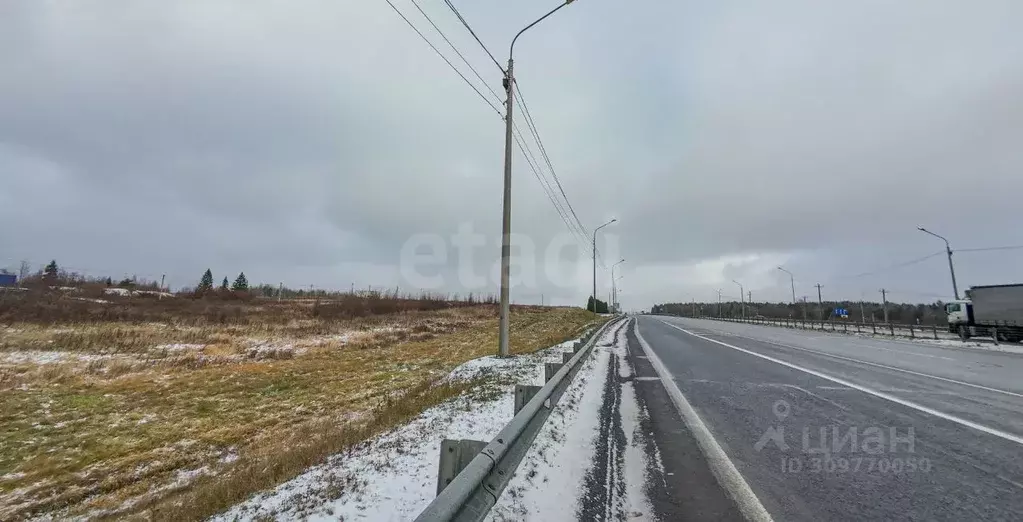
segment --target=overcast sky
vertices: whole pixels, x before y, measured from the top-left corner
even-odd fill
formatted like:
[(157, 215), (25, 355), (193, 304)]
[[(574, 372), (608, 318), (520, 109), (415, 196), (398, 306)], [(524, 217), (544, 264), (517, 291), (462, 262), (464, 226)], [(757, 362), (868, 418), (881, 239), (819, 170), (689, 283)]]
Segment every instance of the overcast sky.
[[(824, 298), (875, 299), (883, 285), (897, 301), (931, 301), (952, 294), (944, 256), (896, 267), (944, 249), (942, 241), (914, 230), (921, 224), (949, 238), (955, 249), (1023, 244), (1023, 1), (1004, 0), (622, 2), (579, 0), (521, 37), (516, 49), (516, 77), (566, 193), (588, 233), (614, 216), (619, 222), (602, 230), (598, 242), (605, 266), (624, 256), (621, 301), (637, 310), (663, 301), (738, 297), (737, 279), (759, 300), (790, 301), (789, 277), (775, 268), (782, 263), (796, 275), (796, 294), (816, 297), (815, 282), (824, 284)], [(173, 287), (193, 285), (207, 267), (219, 278), (245, 271), (250, 281), (333, 288), (384, 286), (413, 290), (424, 275), (448, 292), (497, 292), (492, 276), (499, 251), (504, 123), (382, 0), (131, 0), (3, 0), (0, 11), (0, 267), (56, 260), (94, 275), (166, 277)], [(537, 267), (513, 289), (513, 301), (583, 304), (593, 282), (586, 245), (550, 250), (571, 235), (520, 154), (515, 154), (512, 230), (534, 247), (515, 248)], [(550, 1), (452, 0), (502, 63), (515, 32), (557, 4)], [(959, 286), (1023, 282), (1023, 250), (956, 253)], [(501, 73), (440, 0), (416, 0), (500, 95)], [(460, 62), (408, 0), (393, 1), (458, 66)], [(482, 235), (470, 258), (459, 254), (452, 236), (468, 227)], [(598, 266), (598, 293), (606, 296), (611, 274)], [(414, 248), (423, 237), (440, 238), (431, 249)], [(410, 251), (427, 257), (410, 269)]]

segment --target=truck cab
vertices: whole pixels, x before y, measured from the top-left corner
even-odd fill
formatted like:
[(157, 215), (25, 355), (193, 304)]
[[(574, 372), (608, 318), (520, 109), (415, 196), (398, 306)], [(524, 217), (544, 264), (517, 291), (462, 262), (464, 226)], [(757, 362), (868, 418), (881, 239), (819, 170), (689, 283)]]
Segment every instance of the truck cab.
[(955, 333), (968, 336), (970, 331), (968, 327), (973, 325), (973, 315), (972, 302), (969, 300), (957, 300), (946, 303), (945, 308), (950, 333)]

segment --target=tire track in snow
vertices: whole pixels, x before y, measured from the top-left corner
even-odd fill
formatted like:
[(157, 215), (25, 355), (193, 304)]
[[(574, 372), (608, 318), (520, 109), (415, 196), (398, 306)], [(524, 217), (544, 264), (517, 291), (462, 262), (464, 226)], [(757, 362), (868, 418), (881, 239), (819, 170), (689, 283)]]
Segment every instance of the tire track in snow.
[(631, 383), (634, 374), (626, 359), (626, 332), (633, 321), (627, 320), (618, 326), (612, 338), (612, 344), (605, 344), (598, 347), (611, 352), (605, 377), (604, 392), (600, 414), (600, 426), (593, 463), (585, 483), (585, 493), (577, 514), (578, 520), (593, 521), (623, 521), (635, 516), (651, 515), (643, 490), (649, 457), (644, 453), (647, 445), (641, 429), (643, 415)]

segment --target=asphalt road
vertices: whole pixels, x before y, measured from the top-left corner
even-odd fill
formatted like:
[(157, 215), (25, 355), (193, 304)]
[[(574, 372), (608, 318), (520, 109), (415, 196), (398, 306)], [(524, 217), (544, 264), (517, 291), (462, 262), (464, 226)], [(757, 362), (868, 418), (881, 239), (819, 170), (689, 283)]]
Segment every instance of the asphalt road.
[[(723, 322), (640, 315), (629, 337), (630, 363), (636, 367), (637, 394), (650, 416), (649, 428), (671, 482), (651, 491), (656, 514), (664, 521), (732, 518), (738, 505), (749, 507), (750, 499), (775, 520), (1023, 520), (1023, 355), (980, 351)], [(659, 359), (670, 380), (706, 429), (694, 426), (667, 397), (650, 362)], [(711, 438), (742, 487), (738, 487), (708, 454), (702, 432)], [(735, 507), (708, 489), (708, 482), (722, 488)], [(640, 337), (657, 358), (647, 358)], [(696, 480), (677, 477), (690, 472)]]

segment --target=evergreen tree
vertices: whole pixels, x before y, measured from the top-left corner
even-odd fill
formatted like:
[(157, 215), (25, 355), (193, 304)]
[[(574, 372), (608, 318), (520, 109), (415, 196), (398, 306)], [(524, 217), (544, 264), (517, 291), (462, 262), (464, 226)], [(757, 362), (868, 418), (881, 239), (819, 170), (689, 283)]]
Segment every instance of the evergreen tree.
[(597, 299), (596, 301), (596, 305), (594, 308), (594, 300), (593, 296), (588, 297), (587, 310), (589, 311), (604, 314), (609, 313), (608, 304), (604, 301)]
[(58, 278), (59, 270), (58, 266), (55, 260), (52, 260), (44, 269), (43, 278), (46, 283), (51, 285), (56, 284)]
[(213, 290), (213, 278), (211, 270), (207, 268), (207, 271), (203, 275), (199, 284), (196, 290), (200, 294), (209, 292)]
[(231, 286), (231, 290), (236, 291), (248, 291), (249, 289), (248, 283), (243, 271), (239, 275)]
[(225, 291), (229, 290), (229, 283), (227, 277), (225, 276), (220, 287), (220, 290)]

